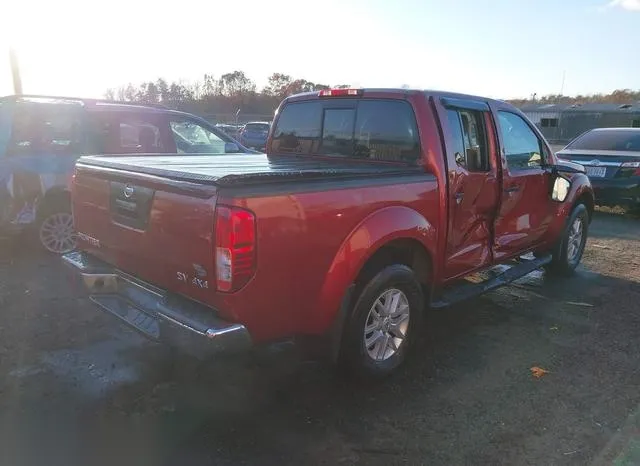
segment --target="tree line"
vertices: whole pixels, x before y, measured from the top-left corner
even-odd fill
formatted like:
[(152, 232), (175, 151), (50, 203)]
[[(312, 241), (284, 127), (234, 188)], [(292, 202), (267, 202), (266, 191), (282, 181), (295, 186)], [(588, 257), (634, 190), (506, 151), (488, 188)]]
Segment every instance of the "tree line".
[[(217, 77), (206, 73), (202, 79), (188, 84), (174, 81), (170, 82), (161, 78), (154, 81), (148, 81), (136, 86), (130, 83), (121, 87), (107, 90), (105, 94), (106, 99), (150, 104), (159, 103), (175, 108), (204, 115), (209, 114), (235, 114), (239, 110), (244, 114), (256, 114), (267, 115), (272, 113), (283, 98), (298, 93), (332, 88), (345, 88), (350, 86), (343, 84), (331, 86), (293, 77), (283, 73), (273, 73), (264, 87), (259, 91), (255, 83), (242, 71), (234, 71)], [(508, 99), (510, 103), (518, 106), (530, 103), (550, 104), (555, 103), (567, 104), (582, 103), (635, 103), (640, 101), (640, 90), (619, 89), (607, 94), (597, 94), (570, 96), (555, 94), (540, 96), (534, 95), (525, 99)]]
[(131, 84), (106, 90), (105, 99), (150, 104), (161, 103), (170, 107), (201, 114), (234, 114), (239, 110), (244, 114), (272, 114), (277, 106), (283, 98), (297, 93), (334, 88), (345, 88), (350, 86), (343, 84), (331, 86), (293, 77), (283, 73), (272, 73), (265, 87), (258, 91), (255, 83), (242, 71), (233, 71), (216, 78), (212, 75), (206, 73), (202, 79), (188, 84), (181, 82), (169, 82), (162, 78), (152, 81), (144, 82), (137, 86)]
[(629, 104), (640, 103), (640, 90), (623, 89), (619, 89), (607, 94), (600, 93), (583, 95), (568, 96), (557, 94), (551, 94), (539, 97), (535, 93), (529, 99), (512, 99), (508, 101), (511, 103), (517, 105), (529, 104), (533, 103), (540, 104), (575, 104), (598, 103)]

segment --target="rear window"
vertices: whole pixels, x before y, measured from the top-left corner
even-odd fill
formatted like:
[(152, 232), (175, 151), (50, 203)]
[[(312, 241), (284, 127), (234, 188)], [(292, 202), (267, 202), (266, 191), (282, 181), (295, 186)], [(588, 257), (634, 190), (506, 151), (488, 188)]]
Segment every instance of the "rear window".
[(566, 149), (575, 150), (593, 150), (616, 151), (640, 151), (640, 131), (626, 130), (625, 129), (612, 131), (591, 131), (579, 137), (568, 145)]
[(416, 163), (420, 155), (419, 140), (415, 118), (412, 108), (407, 102), (396, 100), (362, 100), (342, 99), (340, 100), (314, 101), (291, 103), (285, 106), (277, 122), (274, 132), (272, 151), (282, 153), (316, 154), (408, 163)]
[(269, 125), (267, 124), (246, 124), (245, 129), (249, 131), (260, 132), (268, 132), (269, 130)]

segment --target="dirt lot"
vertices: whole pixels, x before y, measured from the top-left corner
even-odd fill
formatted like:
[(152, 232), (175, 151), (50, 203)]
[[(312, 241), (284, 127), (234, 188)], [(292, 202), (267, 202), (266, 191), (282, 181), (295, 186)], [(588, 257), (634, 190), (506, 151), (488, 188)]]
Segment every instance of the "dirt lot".
[[(69, 287), (59, 260), (27, 251), (2, 254), (0, 261), (0, 465), (215, 465), (456, 464), (555, 465), (609, 464), (624, 448), (628, 464), (633, 464), (634, 436), (640, 426), (640, 231), (640, 220), (599, 213), (594, 220), (583, 267), (572, 279), (548, 279), (540, 272), (513, 285), (450, 310), (429, 313), (420, 350), (396, 377), (377, 385), (357, 385), (340, 378), (322, 364), (304, 361), (287, 346), (199, 366), (144, 341), (92, 307)], [(540, 379), (533, 377), (529, 368), (539, 366), (550, 372)]]

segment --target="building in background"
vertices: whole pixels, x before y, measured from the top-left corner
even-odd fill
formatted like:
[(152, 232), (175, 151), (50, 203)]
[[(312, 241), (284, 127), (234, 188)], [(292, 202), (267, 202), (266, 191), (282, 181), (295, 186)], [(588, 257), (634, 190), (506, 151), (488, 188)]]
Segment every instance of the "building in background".
[(581, 134), (591, 129), (603, 127), (640, 127), (640, 102), (627, 104), (589, 103), (583, 104), (526, 104), (519, 107), (527, 116), (541, 131), (550, 142), (558, 144), (567, 143)]
[(532, 103), (523, 105), (520, 108), (527, 116), (541, 131), (545, 137), (550, 141), (556, 141), (562, 138), (560, 123), (562, 112), (569, 108), (571, 104), (538, 104)]

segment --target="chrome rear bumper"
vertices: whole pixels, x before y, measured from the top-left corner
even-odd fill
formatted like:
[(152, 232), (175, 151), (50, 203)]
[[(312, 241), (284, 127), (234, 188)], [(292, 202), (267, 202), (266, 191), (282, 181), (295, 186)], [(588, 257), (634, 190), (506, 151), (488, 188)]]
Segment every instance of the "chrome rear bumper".
[(63, 256), (63, 260), (73, 272), (73, 277), (82, 283), (83, 287), (88, 291), (90, 299), (101, 308), (152, 340), (167, 343), (197, 357), (204, 357), (221, 352), (240, 351), (247, 349), (252, 345), (251, 338), (246, 328), (240, 324), (227, 322), (217, 317), (214, 309), (180, 296), (174, 295), (130, 276), (89, 255), (79, 252), (73, 252)]

